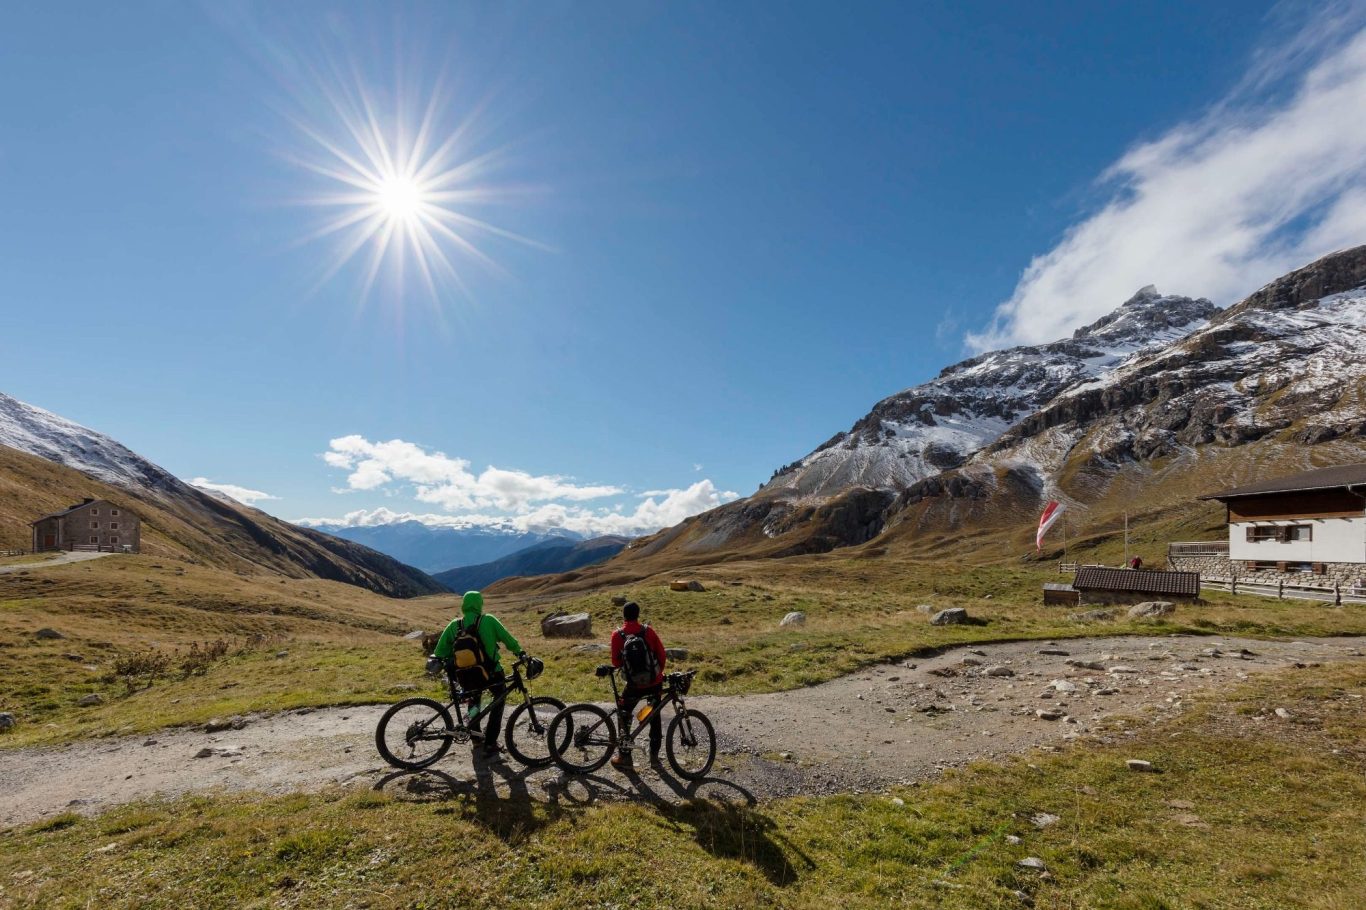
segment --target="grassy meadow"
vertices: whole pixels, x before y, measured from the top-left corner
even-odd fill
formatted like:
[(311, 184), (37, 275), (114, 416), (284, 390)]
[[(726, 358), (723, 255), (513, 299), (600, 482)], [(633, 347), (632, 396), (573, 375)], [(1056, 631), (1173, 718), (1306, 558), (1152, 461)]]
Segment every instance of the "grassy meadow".
[[(1259, 679), (1162, 725), (1132, 727), (1119, 745), (1086, 744), (949, 773), (934, 783), (887, 793), (783, 800), (760, 804), (706, 798), (679, 805), (633, 803), (575, 804), (573, 784), (552, 804), (502, 798), (491, 790), (453, 796), (436, 775), (389, 779), (378, 791), (336, 791), (280, 797), (203, 797), (122, 807), (91, 819), (69, 813), (29, 827), (0, 832), (0, 908), (167, 908), (310, 907), (427, 908), (524, 906), (542, 908), (826, 908), (830, 906), (1159, 910), (1186, 908), (1356, 910), (1366, 889), (1366, 668), (1356, 666)], [(1132, 773), (1123, 762), (1133, 756), (1152, 761), (1161, 774)], [(1047, 874), (1016, 865), (1025, 856), (1043, 860)], [(1042, 811), (1058, 818), (1040, 831), (1029, 819)], [(1287, 708), (1294, 720), (1278, 722), (1272, 708)]]
[[(397, 700), (404, 685), (439, 693), (438, 685), (423, 677), (422, 650), (401, 636), (412, 629), (438, 630), (457, 610), (456, 597), (440, 596), (397, 601), (334, 582), (246, 575), (147, 556), (119, 557), (0, 575), (0, 709), (16, 714), (16, 728), (0, 737), (0, 748), (154, 729), (252, 711)], [(1366, 634), (1366, 609), (1212, 593), (1207, 604), (1181, 607), (1164, 621), (1076, 622), (1070, 608), (1042, 606), (1040, 583), (1060, 579), (1052, 562), (961, 567), (841, 552), (794, 560), (728, 563), (696, 572), (707, 591), (678, 593), (661, 576), (621, 588), (555, 598), (529, 595), (490, 596), (489, 605), (529, 650), (547, 660), (548, 670), (535, 691), (567, 698), (602, 697), (603, 687), (590, 671), (603, 655), (574, 652), (580, 641), (542, 639), (539, 619), (552, 610), (591, 612), (598, 641), (605, 641), (620, 612), (609, 599), (619, 593), (637, 600), (669, 646), (689, 649), (684, 666), (700, 670), (695, 692), (733, 694), (789, 689), (819, 683), (876, 662), (962, 642), (1107, 634), (1184, 632), (1277, 636)], [(932, 627), (921, 606), (934, 610), (960, 605), (983, 624)], [(118, 674), (149, 655), (167, 665), (157, 674)], [(779, 629), (781, 617), (795, 609), (808, 615), (803, 626)], [(224, 654), (195, 662), (191, 650), (208, 651), (217, 642)], [(104, 704), (77, 708), (75, 702), (94, 692)], [(66, 637), (45, 641), (34, 634), (46, 626)]]

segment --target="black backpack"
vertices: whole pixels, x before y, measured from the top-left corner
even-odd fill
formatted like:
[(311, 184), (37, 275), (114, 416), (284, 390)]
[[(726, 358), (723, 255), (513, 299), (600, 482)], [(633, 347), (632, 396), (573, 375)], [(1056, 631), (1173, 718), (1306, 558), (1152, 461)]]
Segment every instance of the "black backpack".
[(634, 688), (644, 688), (654, 685), (659, 673), (659, 664), (656, 656), (646, 640), (643, 632), (638, 634), (623, 632), (623, 642), (621, 652), (623, 674), (628, 685)]
[(455, 668), (455, 682), (463, 689), (468, 691), (484, 688), (492, 677), (493, 662), (487, 653), (478, 634), (478, 626), (484, 615), (480, 614), (472, 625), (462, 626), (453, 640), (452, 649), (452, 662)]

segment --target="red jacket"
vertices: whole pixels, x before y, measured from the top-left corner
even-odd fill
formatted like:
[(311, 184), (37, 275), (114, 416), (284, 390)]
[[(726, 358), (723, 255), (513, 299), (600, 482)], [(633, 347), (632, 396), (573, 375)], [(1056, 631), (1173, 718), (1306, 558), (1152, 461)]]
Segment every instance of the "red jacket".
[(660, 670), (652, 685), (658, 685), (663, 682), (666, 659), (666, 652), (661, 640), (652, 627), (643, 625), (637, 621), (625, 621), (620, 629), (613, 632), (610, 643), (612, 665), (618, 668), (622, 667), (622, 650), (626, 634), (642, 634), (648, 646), (655, 655)]

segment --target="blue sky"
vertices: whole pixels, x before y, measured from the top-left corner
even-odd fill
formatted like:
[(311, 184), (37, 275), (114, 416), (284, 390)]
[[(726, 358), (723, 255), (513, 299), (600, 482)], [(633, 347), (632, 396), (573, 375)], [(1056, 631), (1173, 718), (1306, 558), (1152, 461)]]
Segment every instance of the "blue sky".
[[(666, 523), (734, 492), (745, 494), (890, 394), (985, 346), (1047, 340), (1110, 310), (1143, 284), (1228, 302), (1291, 266), (1366, 233), (1366, 139), (1342, 112), (1363, 109), (1361, 4), (1308, 7), (1239, 2), (823, 4), (30, 4), (7, 9), (0, 52), (0, 390), (111, 434), (179, 475), (271, 494), (256, 504), (289, 519), (371, 511), (497, 517), (605, 531)], [(310, 168), (329, 156), (307, 133), (346, 138), (327, 93), (369, 98), (382, 131), (440, 87), (439, 135), (464, 124), (455, 159), (482, 161), (456, 208), (532, 243), (476, 229), (467, 237), (497, 268), (443, 244), (463, 286), (396, 281), (387, 269), (366, 293), (365, 252), (325, 280), (340, 238), (306, 239), (334, 209), (300, 204), (340, 188)]]

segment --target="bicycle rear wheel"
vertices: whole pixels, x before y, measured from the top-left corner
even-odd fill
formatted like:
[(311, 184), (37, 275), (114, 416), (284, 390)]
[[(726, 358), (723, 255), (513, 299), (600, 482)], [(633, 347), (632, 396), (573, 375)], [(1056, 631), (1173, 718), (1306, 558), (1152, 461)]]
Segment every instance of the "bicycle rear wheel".
[(554, 760), (548, 742), (548, 733), (551, 722), (557, 714), (565, 709), (564, 702), (548, 697), (537, 697), (526, 700), (512, 712), (506, 728), (505, 741), (508, 750), (518, 762), (529, 767), (544, 767)]
[(550, 725), (547, 738), (547, 745), (555, 763), (569, 773), (582, 774), (597, 770), (609, 760), (617, 745), (617, 733), (611, 716), (601, 708), (590, 704), (575, 704), (556, 714)]
[(412, 698), (397, 703), (388, 709), (381, 718), (376, 728), (375, 741), (380, 755), (387, 763), (395, 767), (413, 770), (427, 767), (439, 760), (448, 752), (453, 742), (454, 727), (449, 713), (444, 705), (430, 698)]
[(708, 718), (699, 711), (688, 709), (675, 715), (668, 728), (666, 739), (667, 757), (675, 772), (685, 779), (694, 780), (704, 777), (712, 766), (716, 753), (716, 742), (713, 727)]

